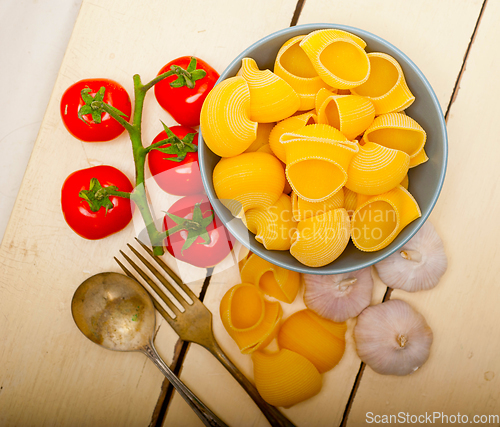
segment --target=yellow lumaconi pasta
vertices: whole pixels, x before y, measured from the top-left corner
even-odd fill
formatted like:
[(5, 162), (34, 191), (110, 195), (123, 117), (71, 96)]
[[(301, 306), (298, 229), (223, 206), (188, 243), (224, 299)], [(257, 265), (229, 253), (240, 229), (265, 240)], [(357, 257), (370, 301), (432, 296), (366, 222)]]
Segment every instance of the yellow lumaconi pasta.
[(214, 169), (213, 176), (214, 190), (221, 201), (236, 217), (242, 217), (244, 211), (253, 208), (267, 208), (277, 201), (283, 192), (285, 184), (285, 174), (281, 163), (275, 156), (266, 153), (255, 152), (251, 153), (244, 153), (234, 157), (221, 159)]
[(412, 168), (417, 166), (425, 162), (429, 159), (423, 147), (413, 158), (410, 158), (410, 166), (408, 167)]
[(409, 184), (409, 178), (407, 173), (401, 182), (400, 185), (407, 190), (408, 190)]
[(362, 39), (348, 32), (334, 29), (327, 29), (314, 31), (309, 34), (300, 42), (300, 46), (306, 53), (319, 76), (329, 85), (338, 89), (349, 89), (361, 85), (368, 79), (370, 72), (370, 62), (364, 49), (366, 44)]
[(353, 216), (352, 215), (356, 209), (357, 204), (357, 200), (358, 194), (350, 190), (346, 187), (343, 188), (344, 194), (344, 206), (348, 213), (351, 218)]
[(302, 199), (313, 202), (320, 202), (329, 198), (341, 189), (348, 179), (347, 170), (352, 159), (359, 149), (358, 144), (349, 141), (340, 131), (326, 124), (309, 125), (297, 131), (283, 134), (280, 139), (285, 148), (286, 156), (286, 176), (294, 192)]
[(345, 322), (337, 323), (319, 316), (310, 309), (305, 309), (294, 313), (283, 322), (278, 333), (278, 344), (280, 348), (290, 350), (302, 355), (314, 364), (321, 374), (331, 369), (339, 363), (345, 351), (345, 335), (347, 327)]
[(275, 123), (258, 123), (257, 133), (256, 134), (256, 138), (248, 148), (243, 152), (253, 152), (258, 151), (262, 147), (269, 144), (269, 136), (271, 131), (275, 125)]
[(354, 157), (349, 166), (346, 187), (357, 193), (369, 195), (376, 195), (386, 192), (395, 187), (401, 182), (408, 171), (410, 160), (409, 155), (402, 151), (389, 148), (383, 146), (372, 142), (368, 142), (360, 147), (359, 151)]
[(342, 188), (329, 198), (321, 202), (312, 202), (299, 198), (293, 191), (291, 195), (291, 200), (293, 215), (296, 221), (300, 221), (316, 215), (321, 214), (327, 211), (344, 207), (344, 189)]
[(222, 157), (228, 157), (238, 155), (247, 149), (257, 137), (257, 122), (250, 119), (250, 90), (244, 78), (240, 77), (233, 77), (225, 80), (215, 86), (209, 93), (203, 104), (200, 117), (200, 125), (202, 129), (204, 140), (211, 151)]
[(255, 61), (251, 58), (243, 58), (242, 63), (242, 67), (238, 73), (247, 81), (250, 93), (250, 105), (249, 116), (251, 120), (266, 123), (280, 121), (290, 116), (296, 112), (300, 105), (300, 99), (298, 95), (290, 85), (284, 80), (269, 70), (259, 70)]
[(337, 94), (338, 90), (330, 88), (331, 89), (321, 88), (317, 93), (315, 99), (315, 110), (317, 115), (320, 109), (320, 108), (326, 99), (336, 94)]
[(415, 120), (405, 114), (397, 113), (389, 113), (377, 117), (365, 132), (363, 138), (364, 142), (374, 142), (380, 145), (390, 148), (403, 151), (410, 156), (410, 161), (418, 155), (423, 150), (426, 140), (426, 132)]
[(247, 354), (267, 346), (276, 336), (282, 316), (282, 308), (278, 301), (273, 302), (265, 300), (262, 291), (254, 285), (249, 283), (243, 283), (235, 286), (228, 290), (221, 300), (220, 307), (220, 314), (222, 322), (226, 330), (236, 343), (242, 353)]
[(291, 237), (297, 225), (297, 223), (292, 214), (292, 203), (288, 195), (282, 194), (274, 204), (267, 208), (257, 208), (249, 209), (245, 214), (246, 224), (249, 230), (255, 234), (255, 239), (264, 245), (267, 250), (289, 250), (291, 243)]
[(322, 379), (321, 375), (313, 364), (307, 359), (301, 355), (292, 351), (286, 349), (282, 349), (276, 353), (270, 353), (258, 351), (252, 354), (252, 358), (254, 367), (254, 374), (255, 386), (264, 400), (270, 404), (276, 406), (290, 407), (315, 395), (321, 390), (322, 384)]
[(352, 218), (351, 225), (351, 234), (352, 240), (356, 247), (362, 251), (370, 252), (382, 249), (389, 245), (397, 236), (404, 227), (414, 220), (421, 216), (420, 208), (411, 194), (400, 185), (388, 192), (378, 195), (369, 198), (358, 206)]
[(311, 267), (320, 267), (328, 264), (338, 258), (344, 250), (349, 241), (350, 233), (350, 222), (348, 212), (343, 208), (328, 211), (323, 214), (311, 217), (299, 222), (295, 233), (292, 238), (292, 244), (290, 250), (291, 255), (299, 261), (304, 264)]
[(375, 116), (375, 109), (372, 103), (369, 99), (355, 95), (333, 95), (325, 100), (318, 111), (318, 123), (328, 124), (341, 131), (347, 138), (351, 140), (365, 131), (373, 121)]
[(387, 54), (379, 52), (368, 53), (368, 57), (370, 61), (370, 74), (368, 80), (363, 84), (352, 89), (352, 92), (359, 95), (368, 97), (373, 102), (375, 109), (377, 115), (401, 111), (407, 108), (414, 102), (415, 98), (407, 86), (401, 66), (393, 57)]
[(317, 117), (314, 111), (310, 111), (302, 114), (290, 117), (276, 124), (272, 130), (269, 137), (269, 143), (272, 150), (276, 157), (278, 157), (282, 162), (286, 162), (286, 154), (285, 147), (281, 144), (280, 139), (284, 133), (293, 132), (304, 127), (304, 126), (317, 123)]
[(247, 260), (241, 269), (241, 281), (251, 283), (257, 286), (266, 294), (286, 303), (292, 303), (295, 299), (299, 290), (300, 284), (300, 273), (277, 266), (261, 258), (253, 253)]
[(314, 108), (315, 97), (317, 92), (322, 88), (327, 87), (327, 85), (318, 75), (304, 51), (299, 44), (306, 35), (299, 35), (289, 40), (280, 48), (275, 61), (274, 70), (275, 74), (284, 79), (296, 92), (299, 96), (300, 100), (300, 104), (299, 111), (310, 110)]

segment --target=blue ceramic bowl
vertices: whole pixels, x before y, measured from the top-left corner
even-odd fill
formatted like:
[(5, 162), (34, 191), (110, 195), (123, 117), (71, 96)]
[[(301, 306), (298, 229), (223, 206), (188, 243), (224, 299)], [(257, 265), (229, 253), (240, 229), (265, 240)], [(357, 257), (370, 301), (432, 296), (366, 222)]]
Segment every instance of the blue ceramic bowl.
[(271, 34), (255, 43), (241, 53), (226, 69), (222, 74), (219, 81), (236, 75), (241, 65), (242, 58), (250, 57), (257, 61), (260, 69), (273, 69), (275, 58), (280, 48), (286, 41), (295, 36), (307, 34), (315, 30), (329, 28), (341, 29), (357, 35), (367, 43), (366, 52), (376, 51), (384, 52), (394, 57), (401, 65), (408, 85), (417, 100), (405, 111), (420, 124), (427, 132), (426, 152), (429, 158), (427, 162), (409, 171), (409, 191), (415, 197), (422, 211), (422, 216), (408, 225), (389, 246), (379, 251), (367, 253), (359, 251), (351, 241), (341, 256), (328, 265), (317, 268), (307, 267), (292, 257), (288, 251), (270, 251), (257, 241), (240, 220), (234, 218), (218, 199), (215, 193), (212, 178), (214, 168), (220, 158), (211, 151), (204, 142), (202, 128), (199, 133), (199, 158), (201, 173), (206, 192), (217, 214), (235, 238), (255, 253), (274, 264), (303, 273), (326, 274), (340, 274), (360, 269), (375, 264), (400, 248), (413, 236), (428, 218), (439, 196), (445, 176), (447, 160), (447, 135), (444, 117), (435, 93), (426, 78), (414, 63), (402, 52), (390, 43), (379, 37), (366, 31), (352, 27), (340, 25), (319, 23), (303, 25), (287, 28)]

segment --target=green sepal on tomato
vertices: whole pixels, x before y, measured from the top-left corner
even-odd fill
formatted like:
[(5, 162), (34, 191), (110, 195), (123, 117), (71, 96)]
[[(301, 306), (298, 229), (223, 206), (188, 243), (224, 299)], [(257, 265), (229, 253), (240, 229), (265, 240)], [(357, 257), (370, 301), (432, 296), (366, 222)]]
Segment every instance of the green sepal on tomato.
[(204, 61), (198, 58), (190, 56), (184, 56), (171, 61), (167, 64), (159, 71), (158, 75), (174, 70), (175, 74), (164, 79), (157, 83), (154, 88), (156, 98), (158, 102), (175, 120), (178, 123), (185, 126), (198, 126), (200, 123), (200, 115), (203, 102), (211, 89), (213, 88), (219, 77), (217, 71)]
[[(100, 79), (96, 78), (80, 80), (69, 87), (62, 96), (60, 106), (61, 117), (66, 128), (74, 137), (87, 142), (109, 141), (119, 136), (126, 129), (106, 112), (97, 112), (99, 103), (107, 104), (126, 120), (130, 117), (132, 108), (130, 98), (125, 88), (115, 81), (108, 79)], [(95, 106), (93, 111), (91, 104)]]
[(82, 237), (92, 240), (102, 239), (123, 229), (130, 223), (135, 205), (130, 200), (130, 194), (133, 190), (132, 182), (121, 171), (111, 166), (102, 165), (76, 171), (69, 175), (62, 186), (61, 195), (61, 205), (65, 220), (71, 229)]
[[(159, 133), (153, 141), (150, 147), (155, 145), (158, 147), (148, 152), (148, 164), (152, 175), (159, 187), (170, 194), (181, 196), (195, 194), (203, 193), (203, 185), (198, 160), (198, 133), (191, 128), (184, 126), (173, 126), (169, 128), (163, 124), (165, 130)], [(160, 144), (163, 140), (166, 144)]]
[(204, 268), (213, 267), (224, 259), (230, 252), (233, 247), (235, 239), (227, 230), (221, 221), (216, 215), (206, 195), (200, 194), (185, 197), (177, 201), (169, 208), (164, 220), (164, 230), (168, 230), (168, 234), (165, 240), (167, 251), (177, 259), (198, 267)]

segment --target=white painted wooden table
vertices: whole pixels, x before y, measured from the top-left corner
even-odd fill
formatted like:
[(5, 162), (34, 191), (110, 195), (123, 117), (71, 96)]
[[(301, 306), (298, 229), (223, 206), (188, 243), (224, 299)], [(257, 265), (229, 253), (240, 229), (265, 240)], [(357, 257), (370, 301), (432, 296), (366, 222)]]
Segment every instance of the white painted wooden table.
[[(188, 8), (174, 1), (84, 0), (52, 92), (35, 92), (40, 102), (49, 104), (0, 249), (0, 426), (146, 426), (151, 423), (168, 426), (193, 426), (202, 424), (174, 392), (165, 414), (160, 408), (166, 404), (163, 376), (142, 355), (107, 352), (84, 339), (73, 324), (69, 307), (72, 294), (82, 280), (100, 271), (119, 271), (111, 258), (133, 238), (134, 226), (100, 242), (86, 242), (71, 232), (60, 215), (59, 188), (67, 175), (96, 161), (112, 164), (132, 177), (133, 167), (126, 136), (104, 144), (83, 144), (70, 137), (60, 121), (58, 107), (61, 94), (68, 85), (84, 77), (105, 76), (121, 82), (131, 92), (134, 72), (149, 80), (169, 59), (188, 54), (199, 55), (221, 72), (239, 52), (261, 37), (293, 23), (333, 22), (363, 28), (388, 40), (408, 54), (429, 79), (446, 114), (450, 142), (448, 172), (443, 191), (431, 219), (443, 238), (449, 258), (449, 269), (437, 289), (412, 295), (394, 291), (391, 298), (403, 298), (423, 313), (434, 332), (435, 339), (430, 358), (421, 370), (405, 378), (380, 376), (367, 368), (358, 375), (360, 366), (349, 331), (346, 354), (338, 366), (326, 374), (320, 395), (284, 411), (298, 426), (363, 425), (376, 415), (466, 415), (471, 422), (474, 416), (500, 415), (500, 321), (498, 312), (500, 265), (498, 252), (500, 203), (495, 191), (500, 174), (497, 129), (500, 60), (495, 50), (500, 40), (500, 0), (416, 0), (412, 2), (355, 0), (305, 0), (255, 0), (251, 2), (193, 0)], [(181, 378), (231, 426), (267, 426), (266, 420), (229, 374), (202, 347), (190, 345), (182, 363)], [(250, 357), (241, 355), (226, 334), (217, 315), (220, 298), (227, 289), (240, 281), (236, 267), (213, 274), (204, 300), (214, 314), (215, 335), (236, 364), (251, 377)], [(2, 121), (0, 168), (14, 186), (25, 169), (27, 148), (12, 162), (4, 160), (18, 143), (30, 147), (29, 137), (19, 137), (19, 126), (36, 127), (41, 119), (30, 109), (23, 120), (9, 128), (12, 120)], [(160, 318), (156, 342), (160, 352), (169, 363), (178, 358), (177, 336)], [(158, 131), (158, 117), (170, 125), (174, 122), (149, 97), (146, 102), (145, 140), (152, 139)], [(10, 34), (21, 30), (22, 25), (6, 27), (13, 5), (26, 3), (2, 2), (2, 32), (2, 47)], [(78, 7), (77, 1), (56, 10), (68, 26)], [(191, 269), (194, 290), (199, 290), (206, 272)], [(372, 303), (380, 302), (385, 286), (378, 281)], [(21, 66), (19, 82), (34, 75), (27, 65)], [(7, 218), (9, 192), (2, 200), (1, 221)], [(26, 55), (11, 56), (11, 61), (26, 65)], [(500, 419), (489, 418), (489, 425), (500, 425)], [(56, 66), (57, 58), (39, 67)], [(6, 86), (4, 95), (17, 88)], [(300, 300), (287, 312), (300, 307)], [(4, 104), (1, 119), (9, 109)], [(2, 60), (2, 79), (6, 68)]]

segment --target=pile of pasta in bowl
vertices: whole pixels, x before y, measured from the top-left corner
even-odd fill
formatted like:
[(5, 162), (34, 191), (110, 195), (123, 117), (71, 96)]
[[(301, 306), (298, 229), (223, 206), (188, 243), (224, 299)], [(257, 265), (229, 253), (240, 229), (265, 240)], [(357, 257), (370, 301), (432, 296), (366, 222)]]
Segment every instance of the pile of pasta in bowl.
[(266, 250), (287, 251), (302, 264), (309, 267), (322, 267), (335, 261), (344, 251), (351, 239), (358, 251), (373, 252), (386, 248), (408, 224), (421, 216), (420, 206), (408, 190), (408, 170), (429, 160), (425, 152), (426, 132), (419, 123), (403, 111), (416, 100), (407, 85), (402, 68), (395, 58), (383, 52), (366, 53), (364, 40), (348, 31), (333, 28), (318, 30), (291, 38), (282, 45), (275, 59), (274, 70), (261, 70), (254, 59), (245, 57), (236, 76), (227, 78), (215, 86), (206, 99), (201, 114), (201, 127), (205, 143), (211, 151), (221, 158), (213, 170), (213, 186), (218, 199), (228, 208), (234, 217), (240, 218)]

